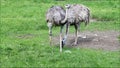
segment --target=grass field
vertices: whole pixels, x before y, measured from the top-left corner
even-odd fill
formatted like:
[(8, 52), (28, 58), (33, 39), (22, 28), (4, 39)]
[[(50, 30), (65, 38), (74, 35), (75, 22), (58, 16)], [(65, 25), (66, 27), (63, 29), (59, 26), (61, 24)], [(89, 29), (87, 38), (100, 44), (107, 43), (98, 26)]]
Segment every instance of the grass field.
[[(91, 11), (91, 18), (98, 20), (99, 21), (92, 22), (86, 27), (85, 28), (83, 23), (81, 26), (81, 31), (86, 31), (84, 30), (91, 31), (107, 31), (109, 30), (120, 31), (120, 16), (119, 18), (120, 12), (119, 13), (120, 5), (120, 1), (118, 0), (100, 0), (102, 1), (73, 0), (58, 1), (50, 0), (0, 0), (0, 67), (114, 67), (120, 67), (120, 51), (109, 51), (97, 50), (85, 48), (69, 48), (67, 47), (63, 48), (63, 53), (59, 53), (59, 47), (57, 46), (50, 46), (49, 44), (48, 29), (46, 25), (45, 16), (47, 9), (53, 5), (60, 5), (64, 7), (64, 5), (69, 3), (72, 4), (83, 4), (89, 7)], [(54, 27), (53, 30), (54, 35), (58, 35), (59, 29), (59, 27)], [(71, 53), (65, 53), (66, 49), (71, 51)], [(74, 31), (73, 26), (70, 31), (72, 34)]]

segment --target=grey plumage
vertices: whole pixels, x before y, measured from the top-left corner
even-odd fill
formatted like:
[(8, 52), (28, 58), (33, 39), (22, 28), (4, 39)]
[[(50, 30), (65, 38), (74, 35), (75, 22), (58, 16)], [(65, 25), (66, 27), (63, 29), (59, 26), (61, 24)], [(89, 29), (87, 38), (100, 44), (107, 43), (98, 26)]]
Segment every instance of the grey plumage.
[(60, 6), (53, 6), (49, 9), (48, 10), (46, 14), (46, 21), (53, 24), (54, 25), (58, 25), (65, 24), (60, 22), (65, 18), (65, 10)]
[(64, 23), (66, 21), (70, 23), (71, 24), (79, 23), (84, 22), (85, 22), (85, 24), (86, 26), (89, 22), (90, 15), (90, 11), (89, 8), (81, 4), (80, 5), (78, 4), (72, 5), (68, 4), (67, 6), (66, 4), (66, 16), (64, 20)]

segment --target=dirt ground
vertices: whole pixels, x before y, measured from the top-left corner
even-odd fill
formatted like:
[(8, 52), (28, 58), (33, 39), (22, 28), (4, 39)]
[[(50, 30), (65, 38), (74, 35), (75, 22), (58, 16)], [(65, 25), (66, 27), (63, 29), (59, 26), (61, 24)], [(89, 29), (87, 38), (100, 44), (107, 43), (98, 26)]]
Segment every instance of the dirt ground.
[[(73, 47), (88, 48), (97, 49), (111, 51), (116, 51), (120, 50), (120, 43), (118, 37), (119, 35), (120, 37), (120, 32), (116, 31), (96, 31), (92, 32), (88, 31), (84, 31), (84, 32), (79, 33), (78, 44), (77, 46), (72, 46), (73, 42), (74, 44), (75, 34), (69, 34), (67, 40), (66, 45), (64, 46)], [(58, 45), (59, 45), (59, 36), (54, 36), (52, 40), (53, 40), (53, 44)], [(87, 38), (84, 37), (85, 35), (86, 37)]]

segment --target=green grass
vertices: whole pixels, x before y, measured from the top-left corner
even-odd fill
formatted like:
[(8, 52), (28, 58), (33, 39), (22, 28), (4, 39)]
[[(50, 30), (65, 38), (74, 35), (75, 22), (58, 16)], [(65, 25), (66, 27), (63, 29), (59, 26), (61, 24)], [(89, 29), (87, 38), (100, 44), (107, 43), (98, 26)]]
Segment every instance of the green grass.
[[(0, 67), (116, 67), (120, 66), (120, 60), (119, 51), (106, 51), (89, 49), (77, 48), (69, 48), (67, 47), (63, 48), (63, 53), (59, 53), (59, 45), (57, 46), (50, 46), (49, 44), (48, 33), (48, 29), (46, 25), (45, 16), (45, 14), (48, 8), (53, 5), (59, 5), (63, 6), (68, 3), (72, 4), (76, 3), (81, 4), (83, 4), (89, 7), (91, 11), (91, 17), (96, 19), (100, 21), (92, 22), (86, 27), (85, 28), (83, 23), (81, 26), (81, 31), (89, 30), (90, 31), (96, 31), (94, 30), (104, 31), (111, 30), (120, 31), (120, 22), (119, 17), (120, 13), (119, 11), (120, 7), (120, 3), (118, 0), (112, 1), (114, 0), (107, 1), (101, 0), (103, 1), (97, 1), (71, 0), (67, 1), (41, 0), (0, 0)], [(54, 36), (60, 34), (55, 32), (59, 32), (59, 27), (54, 27), (53, 29)], [(66, 50), (69, 50), (73, 53), (65, 53)], [(70, 32), (74, 32), (73, 26), (70, 31)]]

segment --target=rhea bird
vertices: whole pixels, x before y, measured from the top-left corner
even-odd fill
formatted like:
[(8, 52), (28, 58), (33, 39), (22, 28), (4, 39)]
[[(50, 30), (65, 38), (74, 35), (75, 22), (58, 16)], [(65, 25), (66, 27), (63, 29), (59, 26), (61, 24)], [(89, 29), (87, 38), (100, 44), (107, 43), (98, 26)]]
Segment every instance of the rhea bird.
[(64, 45), (67, 37), (67, 35), (69, 31), (69, 27), (70, 25), (74, 25), (75, 29), (75, 41), (73, 45), (77, 45), (78, 36), (80, 29), (80, 25), (83, 21), (84, 22), (86, 26), (89, 22), (90, 16), (90, 12), (89, 8), (81, 4), (74, 4), (76, 5), (67, 4), (66, 6), (65, 4), (66, 12), (65, 19), (61, 22), (64, 23), (66, 22), (66, 34), (64, 38), (63, 39), (63, 43)]
[(65, 14), (66, 14), (64, 9), (60, 6), (53, 6), (49, 8), (46, 14), (46, 17), (47, 25), (49, 29), (49, 33), (50, 45), (52, 44), (52, 27), (55, 26), (60, 26), (60, 52), (62, 52), (62, 46), (63, 48), (62, 44), (63, 46), (62, 41), (62, 34), (63, 28), (66, 23), (67, 22), (62, 22), (65, 18)]
[[(85, 24), (86, 26), (89, 22), (90, 15), (90, 11), (89, 8), (85, 7), (87, 6), (81, 5), (77, 5), (79, 4), (73, 5), (68, 4), (64, 7), (66, 7), (66, 10), (65, 10), (60, 6), (53, 6), (49, 8), (46, 14), (46, 19), (49, 30), (50, 45), (51, 45), (52, 39), (52, 27), (55, 26), (60, 26), (61, 30), (60, 28), (60, 52), (62, 52), (62, 48), (65, 44), (67, 39), (67, 36), (69, 31), (69, 27), (70, 25), (74, 25), (75, 27), (76, 32), (75, 33), (75, 40), (74, 45), (77, 45), (78, 33), (80, 30), (80, 26), (81, 22), (85, 22)], [(62, 39), (62, 31), (65, 24), (66, 26), (66, 33), (64, 37)]]

